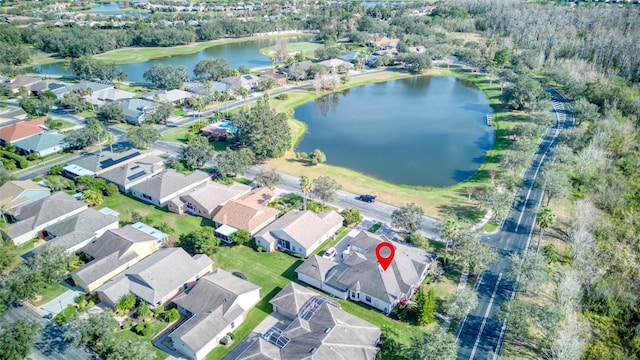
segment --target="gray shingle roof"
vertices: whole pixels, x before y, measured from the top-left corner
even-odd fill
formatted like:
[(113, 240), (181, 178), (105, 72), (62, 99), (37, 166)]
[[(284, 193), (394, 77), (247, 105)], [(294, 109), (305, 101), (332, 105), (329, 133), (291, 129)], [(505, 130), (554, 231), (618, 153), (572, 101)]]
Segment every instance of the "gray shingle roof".
[(152, 101), (145, 100), (141, 99), (137, 99), (127, 99), (118, 101), (118, 102), (123, 110), (123, 114), (128, 118), (138, 118), (142, 116), (145, 112), (154, 108), (158, 105)]
[(26, 151), (34, 151), (38, 152), (46, 150), (57, 146), (66, 147), (67, 143), (65, 135), (60, 134), (56, 131), (47, 131), (15, 142), (13, 145), (17, 147)]
[(319, 294), (295, 283), (291, 282), (289, 284), (271, 299), (270, 304), (274, 305), (291, 313), (297, 314), (308, 300)]
[(238, 296), (261, 288), (256, 285), (241, 279), (222, 269), (216, 269), (213, 273), (200, 279), (196, 285), (186, 293), (176, 298), (173, 303), (187, 310), (194, 315), (171, 334), (170, 337), (182, 339), (193, 351), (198, 351), (223, 329), (244, 312), (248, 310), (241, 307), (236, 303)]
[(129, 292), (153, 305), (180, 287), (197, 274), (207, 268), (211, 269), (212, 261), (206, 256), (191, 257), (181, 248), (161, 249), (134, 265), (96, 290), (108, 296), (114, 303), (124, 295)]
[[(376, 343), (380, 336), (381, 332), (379, 328), (336, 307), (327, 302), (326, 299), (314, 294), (306, 303), (310, 304), (312, 300), (320, 306), (313, 312), (305, 315), (299, 314), (287, 327), (282, 334), (291, 340), (281, 348), (260, 338), (249, 346), (237, 359), (241, 360), (274, 359), (306, 359), (329, 360), (339, 359), (350, 360), (367, 360), (374, 359), (377, 352)], [(304, 298), (309, 291), (291, 283), (273, 298), (282, 301), (288, 299), (292, 300), (297, 296)], [(320, 299), (325, 301), (315, 301)]]
[(138, 149), (131, 149), (121, 153), (115, 153), (107, 151), (103, 151), (100, 153), (89, 153), (85, 154), (80, 158), (70, 163), (70, 166), (74, 165), (81, 168), (86, 169), (92, 172), (99, 172), (116, 166), (120, 164), (124, 164), (135, 160), (135, 158), (140, 157), (142, 154)]
[(58, 192), (48, 197), (23, 206), (16, 211), (13, 215), (18, 222), (10, 225), (5, 229), (12, 238), (26, 233), (41, 225), (61, 217), (69, 213), (88, 206), (86, 203), (77, 200), (73, 197), (63, 192)]
[(133, 186), (132, 189), (156, 199), (162, 199), (186, 187), (210, 178), (210, 177), (207, 173), (197, 170), (185, 175), (177, 172), (173, 169), (167, 169), (145, 181)]
[(182, 200), (190, 203), (199, 205), (210, 212), (220, 205), (224, 204), (228, 201), (249, 192), (252, 188), (250, 186), (238, 183), (235, 182), (229, 185), (225, 185), (215, 182), (210, 181), (203, 187), (197, 189), (189, 193), (182, 195)]
[(125, 187), (129, 184), (145, 176), (160, 172), (164, 167), (163, 161), (161, 158), (154, 156), (148, 156), (143, 158), (114, 168), (100, 175), (100, 177), (121, 186)]
[(87, 284), (92, 283), (117, 268), (138, 257), (138, 254), (133, 251), (129, 251), (132, 245), (139, 242), (157, 242), (156, 238), (141, 231), (129, 225), (119, 229), (109, 230), (97, 239), (91, 242), (84, 247), (82, 251), (95, 259), (73, 272), (76, 276)]
[(296, 271), (321, 281), (337, 289), (344, 291), (348, 289), (356, 290), (391, 303), (403, 294), (407, 294), (410, 288), (419, 285), (422, 273), (429, 267), (436, 255), (425, 250), (402, 243), (391, 241), (395, 249), (395, 256), (389, 268), (384, 272), (377, 260), (375, 249), (378, 243), (383, 241), (379, 236), (363, 231), (352, 240), (350, 245), (363, 249), (362, 253), (354, 252), (342, 263), (332, 267), (327, 271), (327, 261), (315, 255), (303, 263)]
[(41, 246), (36, 248), (32, 252), (35, 254), (50, 246), (62, 246), (68, 249), (85, 241), (96, 235), (97, 231), (111, 224), (118, 223), (118, 216), (108, 215), (94, 209), (89, 208), (77, 215), (45, 228), (49, 236), (56, 236)]
[(325, 215), (327, 221), (309, 210), (305, 211), (293, 210), (282, 216), (259, 232), (257, 236), (261, 236), (271, 243), (279, 239), (292, 239), (307, 248), (314, 244), (331, 229), (342, 224), (344, 219), (340, 216), (336, 217)]

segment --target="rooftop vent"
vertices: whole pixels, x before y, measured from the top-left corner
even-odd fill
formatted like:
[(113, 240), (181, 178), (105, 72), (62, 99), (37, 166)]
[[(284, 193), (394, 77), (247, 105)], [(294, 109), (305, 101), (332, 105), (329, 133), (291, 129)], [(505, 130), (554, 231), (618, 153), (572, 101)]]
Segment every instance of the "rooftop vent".
[(313, 347), (309, 350), (309, 353), (313, 353), (316, 349), (317, 348)]

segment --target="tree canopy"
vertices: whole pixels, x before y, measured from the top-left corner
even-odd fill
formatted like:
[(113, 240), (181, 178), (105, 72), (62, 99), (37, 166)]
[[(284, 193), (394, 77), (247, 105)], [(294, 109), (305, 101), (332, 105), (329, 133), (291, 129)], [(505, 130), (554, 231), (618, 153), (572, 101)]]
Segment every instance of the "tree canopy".
[(190, 78), (186, 71), (186, 66), (182, 65), (175, 65), (153, 64), (143, 75), (143, 79), (162, 89), (177, 89), (181, 87), (184, 82), (189, 80)]
[(413, 233), (420, 229), (422, 225), (424, 212), (423, 209), (414, 203), (409, 203), (404, 206), (396, 209), (392, 213), (391, 218), (392, 222), (392, 226), (396, 227), (409, 233)]
[(246, 110), (242, 110), (232, 116), (232, 121), (238, 128), (238, 139), (246, 144), (254, 153), (258, 161), (271, 158), (275, 158), (283, 155), (285, 151), (291, 147), (291, 135), (286, 116), (284, 113), (278, 113), (269, 106), (268, 98), (265, 98), (252, 107)]
[(145, 149), (156, 141), (160, 139), (160, 134), (158, 130), (154, 127), (148, 124), (142, 124), (141, 126), (135, 127), (128, 131), (127, 136), (128, 141), (135, 147), (139, 149)]
[(176, 246), (182, 247), (184, 250), (193, 255), (198, 254), (204, 254), (211, 255), (215, 253), (221, 241), (216, 236), (213, 228), (209, 227), (204, 227), (193, 231), (180, 235), (179, 241)]
[(195, 67), (193, 72), (196, 77), (201, 77), (210, 80), (219, 80), (225, 77), (234, 75), (238, 72), (229, 66), (226, 60), (222, 58), (217, 59), (204, 59), (198, 62)]
[(191, 143), (187, 145), (182, 147), (180, 151), (181, 155), (185, 162), (188, 167), (193, 168), (199, 167), (203, 166), (206, 161), (210, 160), (214, 152), (214, 150), (209, 143), (208, 138), (198, 135), (194, 137)]

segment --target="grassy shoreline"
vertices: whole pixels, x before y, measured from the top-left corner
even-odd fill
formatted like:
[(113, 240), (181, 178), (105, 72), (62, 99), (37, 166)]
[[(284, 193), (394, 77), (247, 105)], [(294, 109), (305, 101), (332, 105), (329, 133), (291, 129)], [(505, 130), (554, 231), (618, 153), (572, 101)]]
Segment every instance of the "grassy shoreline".
[[(260, 39), (272, 39), (286, 37), (298, 36), (303, 37), (311, 35), (296, 31), (281, 32), (283, 33), (264, 35), (259, 35), (235, 38), (225, 38), (202, 42), (196, 42), (185, 45), (170, 47), (128, 47), (113, 50), (94, 56), (95, 59), (101, 60), (120, 65), (142, 62), (162, 58), (196, 53), (210, 47), (222, 44), (234, 43)], [(48, 64), (65, 61), (66, 59), (55, 57), (55, 54), (49, 54), (38, 51), (36, 56), (26, 67), (30, 67)]]
[[(476, 173), (467, 180), (446, 188), (440, 188), (400, 185), (394, 184), (345, 168), (324, 164), (311, 167), (296, 161), (293, 149), (308, 130), (305, 123), (293, 117), (293, 109), (305, 103), (332, 92), (316, 93), (312, 90), (291, 92), (287, 100), (274, 102), (275, 108), (288, 114), (293, 136), (292, 148), (282, 158), (269, 160), (264, 166), (296, 176), (306, 175), (313, 178), (325, 175), (333, 178), (347, 191), (354, 193), (375, 193), (381, 201), (400, 206), (412, 201), (423, 208), (428, 216), (442, 218), (444, 212), (453, 211), (463, 214), (472, 221), (476, 221), (485, 214), (473, 203), (468, 202), (467, 188), (474, 188), (474, 194), (481, 188), (490, 184), (489, 170), (498, 169), (500, 157), (507, 147), (506, 131), (513, 126), (511, 120), (517, 120), (517, 114), (508, 112), (500, 101), (500, 84), (495, 80), (492, 84), (485, 74), (475, 73), (469, 70), (460, 68), (435, 68), (425, 72), (424, 76), (452, 76), (473, 82), (487, 97), (494, 112), (495, 142), (492, 149), (488, 151), (485, 160)], [(357, 86), (409, 77), (409, 74), (390, 71), (354, 78), (348, 83), (335, 90), (338, 91)]]

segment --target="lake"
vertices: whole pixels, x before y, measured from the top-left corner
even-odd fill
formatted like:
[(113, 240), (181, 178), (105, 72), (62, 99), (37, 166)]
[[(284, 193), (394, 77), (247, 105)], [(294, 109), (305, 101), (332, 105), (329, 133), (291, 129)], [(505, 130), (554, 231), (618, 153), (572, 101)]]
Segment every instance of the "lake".
[[(185, 65), (189, 74), (193, 76), (192, 72), (196, 64), (201, 60), (208, 58), (223, 58), (228, 62), (231, 67), (237, 68), (242, 65), (250, 67), (256, 67), (267, 66), (271, 64), (269, 57), (261, 54), (259, 50), (264, 47), (275, 45), (277, 39), (256, 39), (216, 45), (207, 48), (193, 54), (181, 55), (151, 60), (145, 62), (121, 65), (118, 66), (127, 74), (129, 81), (136, 82), (144, 82), (143, 75), (146, 70), (153, 65), (160, 63), (168, 65)], [(66, 68), (63, 62), (44, 65), (33, 67), (42, 74), (53, 75), (63, 75), (72, 76), (71, 72)], [(291, 43), (310, 39), (307, 37), (296, 37), (287, 39)]]
[(485, 117), (493, 112), (485, 95), (472, 83), (453, 77), (439, 77), (422, 76), (355, 87), (344, 92), (327, 95), (295, 109), (295, 117), (308, 125), (308, 131), (295, 150), (310, 153), (315, 149), (321, 149), (326, 155), (328, 164), (344, 167), (396, 184), (420, 186), (447, 187), (468, 179), (476, 172), (494, 143), (494, 132), (492, 127), (486, 126)]

